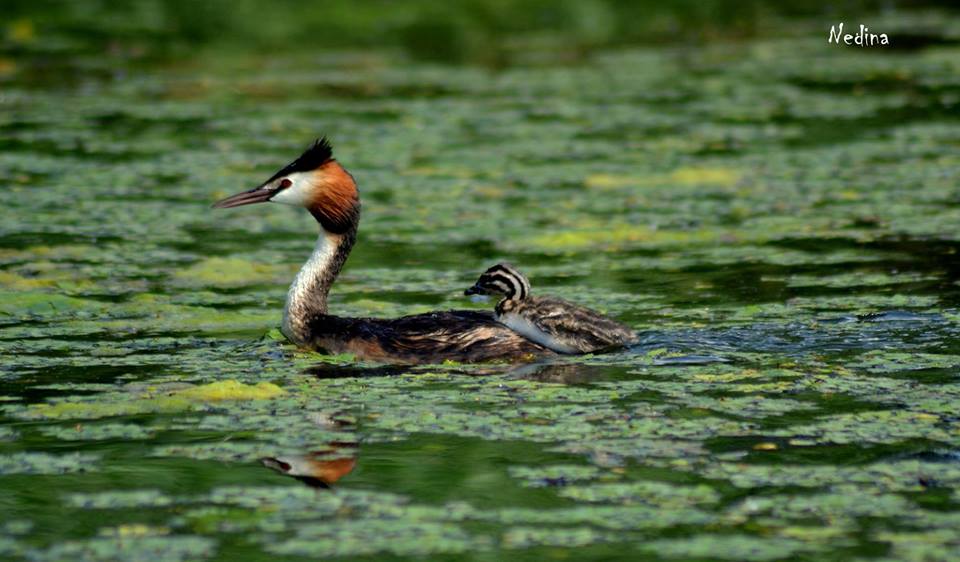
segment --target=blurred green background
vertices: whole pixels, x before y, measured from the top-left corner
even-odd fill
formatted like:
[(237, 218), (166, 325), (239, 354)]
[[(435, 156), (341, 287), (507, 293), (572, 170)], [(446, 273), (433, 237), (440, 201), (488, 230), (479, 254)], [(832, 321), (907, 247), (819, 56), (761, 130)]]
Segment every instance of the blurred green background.
[[(670, 1), (584, 0), (563, 2), (547, 0), (473, 0), (446, 3), (429, 0), (385, 1), (328, 0), (322, 2), (234, 0), (143, 0), (132, 2), (101, 0), (67, 2), (46, 0), (5, 0), (3, 10), (7, 28), (4, 52), (10, 57), (24, 45), (39, 40), (48, 54), (68, 52), (105, 52), (137, 58), (183, 58), (208, 49), (227, 49), (237, 52), (324, 49), (393, 49), (417, 59), (496, 66), (531, 60), (576, 61), (595, 49), (630, 44), (701, 42), (715, 39), (815, 33), (826, 34), (829, 24), (859, 14), (892, 14), (904, 10), (955, 9), (957, 4), (948, 0), (867, 0), (788, 2), (757, 0), (680, 0)], [(909, 38), (900, 37), (893, 45), (909, 46)]]

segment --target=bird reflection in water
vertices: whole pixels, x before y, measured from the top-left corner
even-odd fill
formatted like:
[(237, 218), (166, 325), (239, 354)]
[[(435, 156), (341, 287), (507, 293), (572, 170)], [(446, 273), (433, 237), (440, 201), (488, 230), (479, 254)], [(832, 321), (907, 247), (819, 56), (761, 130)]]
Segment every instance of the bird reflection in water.
[[(264, 466), (296, 479), (311, 487), (325, 489), (353, 471), (357, 463), (359, 449), (357, 440), (339, 440), (320, 444), (314, 449), (303, 454), (295, 454), (273, 457), (265, 457), (260, 459)], [(353, 421), (321, 413), (312, 414), (313, 420), (321, 427), (342, 432), (350, 432), (354, 427)]]
[[(326, 489), (353, 471), (358, 461), (359, 444), (357, 439), (326, 442), (306, 453), (262, 458), (261, 463), (266, 467), (296, 479), (312, 487)], [(507, 368), (491, 365), (488, 369), (475, 367), (464, 374), (475, 375), (503, 374), (516, 378), (563, 384), (578, 384), (608, 378), (611, 368), (575, 363), (545, 362), (532, 364), (524, 364)], [(394, 376), (418, 371), (416, 367), (386, 365), (375, 367), (339, 366), (327, 364), (320, 364), (305, 370), (304, 374), (318, 378), (367, 377)], [(339, 414), (312, 413), (312, 420), (321, 428), (349, 433), (355, 431), (355, 422), (347, 416)]]
[(304, 369), (303, 374), (321, 379), (384, 377), (408, 374), (444, 372), (455, 375), (475, 376), (504, 375), (510, 378), (565, 384), (577, 384), (606, 379), (622, 371), (623, 367), (603, 365), (593, 365), (575, 362), (547, 361), (534, 363), (524, 363), (509, 366), (494, 364), (488, 366), (472, 365), (464, 369), (446, 366), (408, 366), (384, 365), (372, 367), (366, 366), (320, 364)]

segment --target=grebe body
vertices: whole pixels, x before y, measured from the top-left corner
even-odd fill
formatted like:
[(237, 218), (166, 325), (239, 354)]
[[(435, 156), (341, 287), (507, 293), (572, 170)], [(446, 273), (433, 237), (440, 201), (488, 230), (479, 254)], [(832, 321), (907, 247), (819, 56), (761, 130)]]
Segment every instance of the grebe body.
[(558, 353), (567, 354), (589, 353), (636, 342), (637, 336), (632, 329), (591, 309), (555, 297), (531, 295), (530, 283), (525, 276), (512, 266), (500, 263), (490, 268), (482, 274), (475, 284), (466, 290), (464, 294), (495, 294), (503, 297), (496, 305), (494, 314), (497, 321), (533, 341)]
[(296, 277), (288, 292), (283, 315), (282, 331), (289, 340), (299, 346), (329, 353), (351, 353), (361, 360), (404, 363), (432, 363), (445, 361), (476, 362), (495, 360), (523, 360), (554, 354), (551, 350), (526, 338), (495, 319), (492, 313), (465, 310), (436, 312), (390, 319), (340, 317), (328, 313), (327, 296), (355, 244), (360, 214), (360, 199), (354, 179), (333, 157), (331, 147), (327, 139), (319, 139), (299, 157), (256, 188), (223, 199), (214, 204), (217, 209), (268, 202), (304, 207), (311, 213), (320, 225), (320, 234), (313, 252)]

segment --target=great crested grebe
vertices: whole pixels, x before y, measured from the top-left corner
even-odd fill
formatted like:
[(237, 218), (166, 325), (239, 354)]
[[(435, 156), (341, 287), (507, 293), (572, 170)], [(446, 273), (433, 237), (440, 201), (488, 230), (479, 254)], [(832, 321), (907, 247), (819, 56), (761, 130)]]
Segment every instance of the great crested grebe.
[(504, 325), (534, 341), (558, 353), (570, 354), (587, 353), (637, 342), (637, 335), (630, 328), (595, 311), (558, 298), (532, 296), (529, 282), (523, 274), (508, 264), (501, 263), (487, 269), (472, 287), (465, 290), (465, 295), (480, 294), (498, 294), (504, 296), (495, 307), (495, 318)]
[(223, 199), (212, 205), (217, 208), (227, 208), (265, 202), (272, 202), (307, 208), (320, 225), (320, 234), (312, 254), (303, 266), (288, 290), (282, 324), (282, 333), (295, 345), (332, 353), (353, 353), (357, 358), (384, 362), (433, 363), (448, 360), (467, 362), (526, 359), (554, 353), (498, 322), (489, 312), (464, 310), (436, 312), (390, 319), (340, 317), (328, 314), (327, 301), (328, 293), (355, 243), (360, 213), (360, 201), (354, 178), (333, 158), (331, 144), (324, 138), (320, 138), (296, 159), (256, 188)]

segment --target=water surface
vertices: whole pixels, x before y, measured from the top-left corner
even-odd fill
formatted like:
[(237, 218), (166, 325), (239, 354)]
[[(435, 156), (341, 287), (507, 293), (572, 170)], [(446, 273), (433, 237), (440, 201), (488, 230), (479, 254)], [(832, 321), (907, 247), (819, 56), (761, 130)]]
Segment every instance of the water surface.
[[(960, 284), (960, 118), (960, 48), (947, 40), (925, 48), (876, 52), (828, 47), (820, 37), (765, 39), (717, 46), (604, 51), (576, 65), (515, 66), (501, 71), (428, 65), (381, 54), (290, 54), (243, 60), (202, 57), (184, 65), (127, 64), (83, 54), (62, 61), (64, 81), (34, 69), (13, 69), (0, 96), (0, 526), (0, 555), (31, 560), (249, 560), (309, 557), (539, 560), (598, 557), (679, 560), (951, 560), (960, 557)], [(277, 335), (285, 287), (312, 247), (316, 230), (310, 215), (276, 205), (212, 212), (210, 202), (260, 182), (321, 134), (330, 135), (339, 159), (359, 181), (364, 206), (359, 242), (331, 296), (334, 313), (386, 317), (452, 307), (485, 308), (461, 296), (481, 271), (502, 258), (521, 266), (538, 290), (603, 310), (641, 331), (642, 343), (622, 352), (525, 365), (391, 367), (296, 351)], [(950, 37), (948, 19), (934, 29)]]

